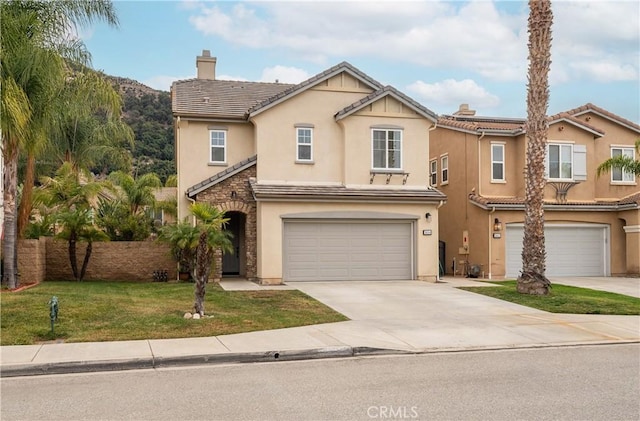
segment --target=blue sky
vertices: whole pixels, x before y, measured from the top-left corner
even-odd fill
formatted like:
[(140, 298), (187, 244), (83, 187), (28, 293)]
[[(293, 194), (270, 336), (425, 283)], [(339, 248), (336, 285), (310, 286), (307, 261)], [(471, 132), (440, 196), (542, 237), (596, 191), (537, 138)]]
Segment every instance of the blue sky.
[[(100, 24), (80, 29), (80, 35), (93, 55), (93, 67), (108, 74), (131, 78), (157, 89), (169, 90), (170, 81), (195, 77), (195, 58), (206, 48), (217, 58), (216, 76), (221, 79), (298, 83), (342, 61), (347, 61), (383, 84), (392, 85), (439, 114), (449, 114), (466, 102), (482, 116), (526, 117), (527, 33), (526, 29), (528, 8), (526, 1), (278, 1), (134, 1), (114, 0), (121, 26), (116, 30)], [(640, 1), (562, 1), (553, 2), (554, 17), (549, 115), (590, 102), (635, 122), (640, 122)]]

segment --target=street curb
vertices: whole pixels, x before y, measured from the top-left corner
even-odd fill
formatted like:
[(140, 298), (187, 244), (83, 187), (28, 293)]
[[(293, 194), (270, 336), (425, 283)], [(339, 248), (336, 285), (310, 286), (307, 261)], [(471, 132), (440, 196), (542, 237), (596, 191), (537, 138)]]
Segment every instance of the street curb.
[(406, 355), (417, 355), (508, 350), (518, 350), (590, 346), (638, 344), (638, 340), (608, 341), (586, 343), (582, 342), (572, 343), (525, 345), (519, 346), (436, 348), (417, 350), (406, 350), (363, 347), (340, 346), (299, 350), (213, 354), (169, 357), (144, 358), (121, 360), (114, 360), (33, 364), (21, 364), (5, 365), (0, 367), (0, 378), (23, 377), (43, 375), (119, 371), (204, 365), (255, 363), (345, 358), (363, 356)]

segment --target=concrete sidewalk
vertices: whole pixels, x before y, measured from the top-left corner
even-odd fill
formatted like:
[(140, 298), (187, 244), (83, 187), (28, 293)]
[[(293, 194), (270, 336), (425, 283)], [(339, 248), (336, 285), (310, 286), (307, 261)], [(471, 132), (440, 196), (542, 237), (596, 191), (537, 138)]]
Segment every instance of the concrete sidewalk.
[[(42, 374), (151, 368), (193, 364), (251, 362), (356, 356), (386, 353), (412, 353), (609, 343), (640, 342), (640, 316), (615, 316), (552, 314), (461, 290), (455, 287), (466, 285), (488, 285), (461, 278), (449, 278), (436, 284), (413, 281), (374, 282), (297, 283), (292, 285), (349, 317), (350, 321), (283, 329), (201, 338), (85, 343), (63, 343), (0, 347), (0, 374), (4, 377)], [(256, 287), (237, 283), (235, 287), (245, 289)], [(226, 288), (235, 288), (233, 283)]]

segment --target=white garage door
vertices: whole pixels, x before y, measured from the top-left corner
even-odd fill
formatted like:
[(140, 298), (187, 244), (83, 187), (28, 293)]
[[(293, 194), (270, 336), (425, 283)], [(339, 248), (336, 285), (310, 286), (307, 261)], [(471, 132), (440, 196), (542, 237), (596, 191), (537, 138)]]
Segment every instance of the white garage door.
[[(546, 276), (608, 276), (608, 232), (606, 226), (598, 225), (546, 225), (545, 230), (546, 268)], [(506, 232), (506, 277), (517, 277), (522, 269), (522, 261), (521, 254), (524, 231), (522, 225), (507, 225)]]
[(412, 224), (408, 222), (344, 222), (285, 222), (284, 228), (283, 263), (284, 280), (289, 281), (361, 280), (412, 280)]

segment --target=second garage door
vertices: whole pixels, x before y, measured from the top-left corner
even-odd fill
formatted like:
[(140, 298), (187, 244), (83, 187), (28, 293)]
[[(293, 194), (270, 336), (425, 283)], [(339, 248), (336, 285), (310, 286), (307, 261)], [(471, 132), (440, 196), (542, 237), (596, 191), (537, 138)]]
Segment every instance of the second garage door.
[[(546, 268), (546, 276), (608, 276), (607, 230), (604, 225), (545, 225)], [(524, 232), (522, 225), (508, 225), (506, 232), (506, 277), (517, 277), (522, 269), (522, 260), (521, 255)]]
[(413, 255), (412, 226), (411, 222), (284, 222), (283, 269), (285, 281), (367, 280), (405, 280), (412, 279)]

